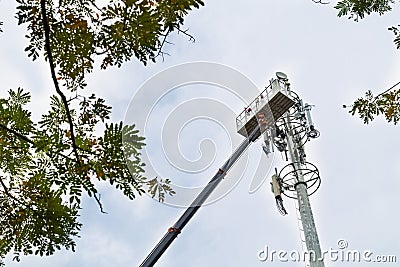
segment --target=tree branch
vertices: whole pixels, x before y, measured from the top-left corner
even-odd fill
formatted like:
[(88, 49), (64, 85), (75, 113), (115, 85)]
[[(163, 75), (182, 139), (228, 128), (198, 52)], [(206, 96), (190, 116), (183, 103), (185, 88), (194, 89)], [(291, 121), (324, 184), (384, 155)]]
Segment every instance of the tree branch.
[[(10, 133), (11, 133), (16, 136), (20, 139), (27, 142), (33, 146), (35, 147), (36, 146), (35, 142), (30, 139), (27, 137), (14, 130), (9, 128), (3, 124), (1, 122), (0, 124), (0, 128), (1, 128)], [(73, 160), (72, 159), (65, 155), (61, 153), (56, 151), (55, 153), (67, 159)], [(48, 155), (49, 157), (49, 153), (45, 153)]]
[(102, 14), (104, 14), (104, 12), (101, 7), (100, 9), (96, 4), (94, 0), (93, 3), (90, 3)]
[(394, 85), (388, 89), (381, 93), (376, 96), (373, 101), (374, 102), (381, 96), (385, 94), (391, 90), (393, 89), (400, 84), (400, 81), (398, 82)]
[(154, 57), (151, 58), (154, 59), (161, 55), (162, 57), (163, 62), (164, 60), (164, 55), (168, 55), (169, 57), (169, 54), (165, 52), (162, 51), (163, 48), (165, 43), (170, 43), (167, 40), (167, 38), (169, 34), (172, 31), (169, 31), (164, 35), (163, 40), (162, 40), (157, 53)]
[(71, 135), (72, 147), (74, 154), (79, 163), (79, 155), (77, 151), (77, 147), (73, 123), (67, 99), (63, 93), (60, 89), (56, 76), (55, 70), (55, 66), (51, 50), (50, 43), (50, 29), (47, 17), (46, 12), (45, 0), (41, 0), (42, 19), (43, 23), (44, 30), (45, 36), (45, 48), (47, 52), (51, 74), (56, 91), (61, 98), (63, 104), (66, 111), (69, 126)]
[(319, 4), (328, 4), (331, 2), (324, 2), (321, 0), (312, 0), (312, 2)]
[[(169, 44), (173, 44), (169, 42), (168, 43), (167, 38), (172, 31), (171, 30), (167, 30), (166, 34), (162, 34), (163, 38), (161, 42), (158, 50), (157, 53), (152, 59), (154, 59), (160, 56), (161, 55), (164, 62), (164, 55), (166, 55), (170, 56), (171, 55), (167, 53), (162, 51), (163, 48), (166, 43)], [(189, 37), (189, 41), (190, 41), (194, 43), (195, 41), (195, 40), (194, 36), (193, 36), (188, 33), (188, 29), (186, 30), (182, 30), (177, 26), (173, 27), (177, 30), (178, 34), (181, 33)]]
[(193, 37), (190, 33), (189, 35), (188, 30), (190, 29), (182, 30), (178, 27), (175, 27), (175, 28), (178, 32), (178, 34), (181, 33), (187, 36), (188, 38), (189, 36), (189, 41), (193, 42), (194, 44), (196, 40), (195, 41), (194, 35)]
[(24, 203), (20, 201), (17, 197), (13, 196), (9, 191), (9, 190), (6, 185), (5, 185), (3, 181), (3, 177), (0, 176), (0, 183), (2, 186), (6, 195), (11, 198), (17, 202), (22, 205), (26, 205)]
[(11, 133), (16, 136), (20, 139), (25, 141), (33, 145), (35, 145), (34, 142), (27, 137), (19, 133), (14, 130), (11, 129), (4, 125), (5, 124), (0, 123), (0, 128), (4, 129), (5, 130), (10, 133)]
[(99, 206), (101, 214), (102, 213), (106, 214), (108, 213), (104, 211), (101, 201), (100, 200), (101, 196), (100, 193), (98, 197), (95, 193), (94, 196), (94, 197)]

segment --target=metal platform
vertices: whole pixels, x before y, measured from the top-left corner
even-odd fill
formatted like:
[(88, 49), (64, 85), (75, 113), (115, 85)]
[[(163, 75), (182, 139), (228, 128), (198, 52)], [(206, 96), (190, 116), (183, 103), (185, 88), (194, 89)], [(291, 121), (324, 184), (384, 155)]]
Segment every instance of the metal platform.
[(260, 125), (260, 129), (257, 134), (256, 139), (260, 136), (263, 131), (269, 127), (274, 125), (276, 120), (278, 119), (295, 103), (288, 93), (281, 81), (276, 79), (271, 81), (270, 85), (245, 108), (236, 119), (237, 132), (246, 138), (258, 124)]

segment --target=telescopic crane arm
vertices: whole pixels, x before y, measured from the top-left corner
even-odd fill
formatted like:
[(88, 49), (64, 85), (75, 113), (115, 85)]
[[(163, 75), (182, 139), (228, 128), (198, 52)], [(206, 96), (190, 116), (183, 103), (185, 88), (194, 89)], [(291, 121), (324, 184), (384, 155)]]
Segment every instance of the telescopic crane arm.
[(197, 211), (210, 195), (221, 181), (224, 177), (228, 171), (247, 148), (250, 144), (250, 143), (255, 141), (260, 135), (260, 126), (256, 126), (248, 136), (233, 153), (229, 159), (225, 163), (218, 171), (206, 186), (195, 199), (173, 226), (169, 228), (167, 232), (159, 242), (142, 263), (139, 267), (149, 267), (153, 266), (170, 245), (194, 215)]

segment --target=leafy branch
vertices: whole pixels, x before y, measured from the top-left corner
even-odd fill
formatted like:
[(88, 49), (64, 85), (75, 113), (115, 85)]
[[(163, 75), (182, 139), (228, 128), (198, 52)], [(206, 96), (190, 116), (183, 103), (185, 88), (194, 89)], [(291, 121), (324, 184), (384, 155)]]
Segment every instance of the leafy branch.
[(393, 26), (388, 28), (389, 31), (392, 31), (395, 36), (394, 42), (396, 46), (397, 49), (400, 49), (400, 28), (399, 30), (400, 25), (396, 26)]
[(395, 0), (369, 0), (365, 1), (355, 0), (344, 0), (338, 2), (335, 8), (339, 10), (338, 16), (340, 17), (348, 15), (348, 19), (352, 19), (355, 21), (359, 21), (359, 19), (364, 19), (365, 15), (369, 15), (374, 12), (379, 13), (377, 14), (382, 15), (387, 12), (392, 10), (391, 4), (393, 4)]
[(68, 102), (64, 94), (61, 90), (58, 83), (55, 71), (55, 66), (51, 49), (50, 42), (50, 29), (47, 17), (46, 10), (46, 0), (41, 0), (41, 5), (43, 25), (44, 29), (45, 37), (45, 46), (47, 54), (52, 78), (56, 91), (61, 98), (63, 104), (66, 111), (66, 115), (68, 120), (70, 133), (70, 138), (72, 142), (72, 148), (76, 159), (79, 160), (78, 148), (77, 147), (73, 123), (69, 107)]
[[(365, 93), (365, 97), (361, 97), (356, 100), (350, 107), (349, 113), (353, 115), (358, 114), (365, 124), (367, 124), (373, 120), (377, 116), (382, 114), (388, 122), (391, 122), (396, 125), (400, 119), (400, 89), (395, 89), (400, 83), (400, 81), (388, 89), (378, 95), (374, 96), (370, 90)], [(345, 105), (342, 107), (347, 108), (347, 106)]]
[(0, 124), (0, 129), (1, 127), (4, 131), (5, 130), (11, 134), (16, 136), (22, 140), (23, 140), (31, 144), (32, 145), (34, 145), (34, 142), (27, 137), (14, 130), (9, 128), (3, 124), (1, 122)]
[(147, 184), (149, 187), (149, 191), (150, 195), (154, 198), (157, 195), (159, 202), (164, 202), (165, 196), (167, 194), (171, 196), (173, 196), (175, 193), (171, 185), (171, 181), (168, 179), (158, 179), (158, 177), (155, 177), (155, 178), (148, 181)]

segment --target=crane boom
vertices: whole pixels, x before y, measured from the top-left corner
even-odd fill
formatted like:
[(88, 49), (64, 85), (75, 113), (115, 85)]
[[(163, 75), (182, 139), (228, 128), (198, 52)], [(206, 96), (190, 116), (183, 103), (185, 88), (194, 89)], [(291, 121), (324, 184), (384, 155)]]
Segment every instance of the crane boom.
[(214, 190), (226, 174), (228, 170), (232, 167), (237, 160), (247, 148), (250, 144), (250, 143), (255, 141), (261, 134), (259, 125), (257, 125), (251, 132), (248, 136), (239, 146), (225, 163), (218, 171), (210, 181), (176, 222), (173, 226), (169, 228), (167, 232), (159, 242), (142, 263), (139, 267), (149, 267), (153, 266), (170, 245), (193, 216)]

